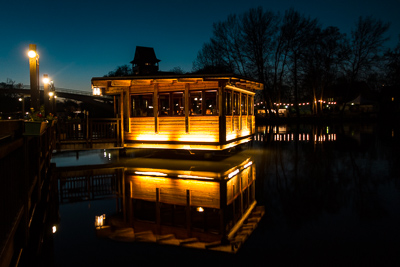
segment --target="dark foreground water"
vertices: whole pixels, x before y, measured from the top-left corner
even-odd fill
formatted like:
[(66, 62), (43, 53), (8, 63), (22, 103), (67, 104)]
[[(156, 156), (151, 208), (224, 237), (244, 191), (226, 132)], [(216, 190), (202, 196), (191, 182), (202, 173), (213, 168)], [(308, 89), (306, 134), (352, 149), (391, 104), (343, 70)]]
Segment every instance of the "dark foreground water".
[[(322, 126), (305, 125), (273, 127), (267, 126), (259, 127), (252, 146), (241, 152), (251, 155), (256, 166), (256, 198), (259, 205), (264, 205), (266, 212), (260, 224), (236, 255), (143, 243), (125, 243), (96, 237), (94, 229), (94, 216), (101, 214), (110, 214), (116, 211), (116, 199), (106, 199), (78, 202), (60, 203), (57, 230), (46, 242), (43, 265), (64, 266), (152, 266), (159, 265), (208, 266), (400, 266), (400, 133), (398, 125), (354, 124), (350, 125)], [(121, 160), (116, 151), (97, 151), (58, 153), (52, 158), (58, 167), (79, 165), (104, 164)]]

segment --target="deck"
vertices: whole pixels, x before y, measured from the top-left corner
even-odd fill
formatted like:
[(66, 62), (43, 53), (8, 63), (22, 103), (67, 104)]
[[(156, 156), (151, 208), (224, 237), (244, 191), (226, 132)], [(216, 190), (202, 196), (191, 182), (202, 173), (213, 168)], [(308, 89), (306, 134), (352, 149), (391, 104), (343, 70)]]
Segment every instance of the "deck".
[(218, 241), (214, 242), (207, 242), (201, 241), (197, 238), (190, 238), (182, 239), (176, 238), (174, 234), (158, 235), (151, 231), (146, 231), (136, 232), (132, 227), (121, 227), (119, 222), (111, 219), (109, 225), (95, 231), (98, 237), (109, 238), (116, 241), (123, 242), (138, 242), (153, 243), (159, 245), (163, 245), (180, 246), (188, 248), (217, 251), (227, 253), (237, 253), (241, 247), (257, 227), (265, 212), (265, 208), (262, 206), (254, 206), (240, 225), (229, 235), (229, 239), (225, 242)]

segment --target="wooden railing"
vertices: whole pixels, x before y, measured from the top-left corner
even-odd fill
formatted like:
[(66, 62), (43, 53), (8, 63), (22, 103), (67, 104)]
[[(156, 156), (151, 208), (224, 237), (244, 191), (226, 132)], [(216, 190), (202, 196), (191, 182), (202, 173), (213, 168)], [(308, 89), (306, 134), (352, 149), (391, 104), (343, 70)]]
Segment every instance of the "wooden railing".
[(57, 170), (57, 175), (59, 183), (59, 199), (61, 204), (63, 203), (81, 201), (89, 201), (95, 199), (99, 199), (119, 196), (121, 191), (121, 178), (122, 176), (121, 169), (117, 168), (101, 168), (93, 167), (89, 168), (81, 167), (59, 167)]
[(113, 147), (121, 147), (122, 145), (121, 118), (92, 118), (90, 119), (76, 121), (72, 120), (70, 121), (58, 122), (58, 133), (57, 135), (58, 145), (73, 143), (75, 144), (79, 143), (83, 145), (87, 148), (93, 148), (95, 144), (108, 143), (113, 143)]
[(38, 220), (42, 222), (43, 218), (38, 218), (40, 213), (37, 207), (41, 201), (48, 201), (44, 194), (48, 195), (49, 187), (51, 180), (51, 170), (50, 166), (51, 152), (55, 147), (56, 125), (49, 125), (41, 135), (35, 136), (26, 136), (22, 135), (24, 124), (23, 120), (16, 120), (13, 127), (4, 127), (8, 122), (0, 123), (0, 133), (4, 128), (13, 129), (5, 134), (9, 137), (0, 144), (0, 212), (1, 216), (0, 231), (0, 266), (6, 266), (17, 263), (12, 261), (19, 260), (14, 256), (20, 254), (27, 242), (31, 231), (37, 231), (32, 229), (32, 222)]

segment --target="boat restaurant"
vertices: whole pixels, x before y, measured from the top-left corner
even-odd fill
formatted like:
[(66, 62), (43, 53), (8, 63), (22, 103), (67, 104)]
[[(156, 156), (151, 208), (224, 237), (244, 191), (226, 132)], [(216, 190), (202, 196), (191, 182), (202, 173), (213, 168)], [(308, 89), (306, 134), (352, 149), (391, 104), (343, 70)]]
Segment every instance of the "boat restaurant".
[(152, 75), (116, 77), (95, 77), (91, 80), (93, 92), (114, 97), (114, 112), (123, 122), (121, 126), (123, 143), (125, 148), (154, 148), (200, 150), (223, 150), (250, 141), (255, 131), (254, 98), (256, 90), (263, 90), (263, 83), (233, 74), (187, 74), (177, 75), (168, 74), (166, 75)]

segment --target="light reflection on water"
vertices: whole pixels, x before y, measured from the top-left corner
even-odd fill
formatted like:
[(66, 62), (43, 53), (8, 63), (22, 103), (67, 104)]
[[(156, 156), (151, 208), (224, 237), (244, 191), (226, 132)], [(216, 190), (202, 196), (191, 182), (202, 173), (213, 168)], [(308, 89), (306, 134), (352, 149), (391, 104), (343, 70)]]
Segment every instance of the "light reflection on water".
[(119, 156), (118, 150), (87, 150), (85, 151), (70, 151), (59, 153), (55, 153), (52, 158), (52, 163), (56, 163), (57, 167), (79, 166), (90, 165), (108, 164), (108, 163), (117, 161)]
[[(398, 128), (392, 127), (383, 128), (376, 125), (343, 125), (326, 127), (314, 127), (307, 125), (288, 127), (259, 127), (253, 146), (242, 152), (252, 155), (257, 166), (256, 195), (258, 203), (265, 206), (266, 214), (258, 227), (242, 248), (237, 255), (218, 255), (186, 250), (195, 262), (203, 264), (207, 261), (226, 263), (248, 264), (257, 262), (286, 264), (301, 263), (356, 265), (373, 264), (393, 265), (394, 261), (399, 261), (400, 233), (398, 226), (400, 222), (400, 157), (397, 150), (399, 146)], [(94, 216), (105, 213), (111, 213), (116, 210), (116, 199), (105, 199), (86, 202), (71, 203), (60, 205), (60, 221), (59, 230), (54, 236), (54, 260), (58, 266), (80, 265), (85, 266), (125, 263), (150, 265), (155, 262), (154, 253), (167, 260), (182, 262), (181, 249), (156, 247), (145, 244), (120, 243), (96, 238), (93, 225)], [(93, 152), (79, 152), (78, 160), (75, 153), (70, 153), (65, 159), (61, 154), (53, 157), (53, 161), (59, 166), (102, 164), (109, 162), (108, 151), (92, 151)], [(335, 139), (318, 142), (320, 136), (335, 135)], [(273, 137), (278, 135), (302, 137), (282, 140)], [(118, 151), (110, 151), (112, 160), (118, 159)]]

